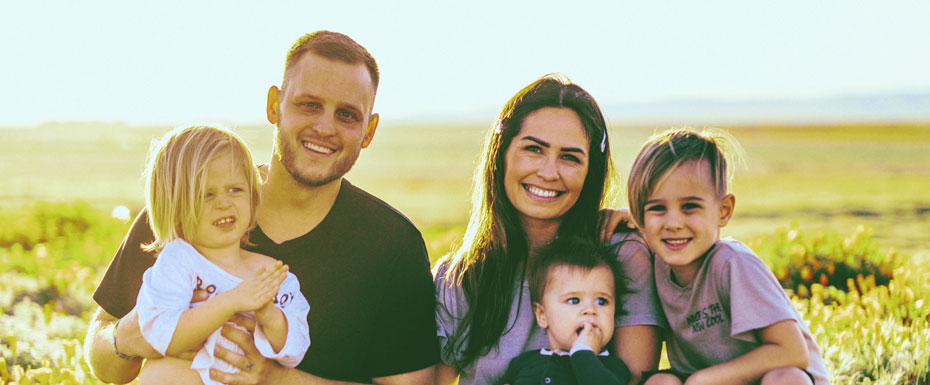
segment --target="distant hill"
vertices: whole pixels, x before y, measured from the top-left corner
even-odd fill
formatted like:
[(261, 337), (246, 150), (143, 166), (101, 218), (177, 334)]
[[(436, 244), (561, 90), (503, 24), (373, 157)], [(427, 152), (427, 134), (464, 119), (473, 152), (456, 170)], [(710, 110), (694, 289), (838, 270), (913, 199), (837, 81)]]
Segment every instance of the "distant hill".
[(877, 94), (846, 96), (812, 99), (756, 100), (730, 100), (688, 99), (640, 103), (627, 103), (602, 106), (605, 113), (611, 120), (624, 121), (680, 123), (696, 122), (707, 123), (744, 123), (767, 122), (806, 123), (880, 121), (911, 121), (930, 120), (930, 91), (926, 92)]

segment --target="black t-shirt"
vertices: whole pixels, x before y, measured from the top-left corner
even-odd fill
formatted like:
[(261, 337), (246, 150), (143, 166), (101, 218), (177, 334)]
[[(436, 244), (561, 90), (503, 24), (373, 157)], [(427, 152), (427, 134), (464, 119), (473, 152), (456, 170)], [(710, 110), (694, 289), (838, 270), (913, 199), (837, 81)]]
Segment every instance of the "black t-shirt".
[[(372, 378), (411, 372), (431, 366), (439, 361), (439, 351), (435, 322), (435, 296), (427, 255), (421, 234), (409, 220), (387, 204), (343, 180), (339, 193), (330, 211), (318, 226), (303, 236), (278, 244), (269, 239), (259, 228), (253, 230), (249, 240), (256, 245), (247, 249), (282, 260), (299, 279), (302, 292), (312, 306), (308, 316), (311, 339), (310, 348), (297, 369), (325, 378), (347, 381), (370, 382)], [(94, 294), (95, 301), (112, 316), (122, 317), (134, 307), (144, 271), (154, 263), (154, 254), (142, 251), (139, 246), (154, 239), (143, 211), (136, 219)]]

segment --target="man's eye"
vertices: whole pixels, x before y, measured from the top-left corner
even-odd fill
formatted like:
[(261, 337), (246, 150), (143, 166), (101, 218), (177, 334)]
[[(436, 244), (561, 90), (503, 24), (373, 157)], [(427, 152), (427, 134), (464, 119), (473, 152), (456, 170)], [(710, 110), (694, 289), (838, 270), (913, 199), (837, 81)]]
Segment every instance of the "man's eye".
[(359, 120), (356, 114), (353, 113), (349, 111), (344, 110), (340, 110), (337, 114), (340, 119), (347, 121), (357, 121)]
[(314, 109), (319, 107), (319, 103), (313, 102), (305, 102), (300, 104), (302, 106), (309, 109)]
[(581, 303), (580, 302), (579, 298), (573, 297), (571, 298), (569, 298), (566, 302), (573, 305), (577, 304)]
[(599, 297), (596, 301), (597, 305), (604, 306), (608, 305), (609, 304), (609, 300), (605, 299), (607, 298)]

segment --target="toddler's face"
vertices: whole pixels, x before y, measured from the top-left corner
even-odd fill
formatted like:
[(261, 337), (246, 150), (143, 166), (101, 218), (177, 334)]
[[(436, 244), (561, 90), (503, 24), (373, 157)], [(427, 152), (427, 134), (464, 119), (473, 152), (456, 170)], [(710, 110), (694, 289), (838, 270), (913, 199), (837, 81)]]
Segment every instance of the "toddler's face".
[[(615, 322), (614, 317), (615, 312), (614, 281), (611, 270), (605, 266), (599, 266), (589, 270), (583, 268), (557, 264), (549, 269), (546, 287), (540, 303), (534, 303), (534, 310), (539, 326), (546, 329), (551, 349), (569, 351), (578, 338), (598, 352), (609, 342), (613, 334)], [(586, 326), (594, 332), (581, 333)]]
[(196, 233), (187, 240), (203, 254), (209, 256), (210, 250), (236, 247), (238, 250), (241, 238), (248, 229), (250, 222), (250, 200), (251, 196), (250, 187), (244, 171), (238, 163), (234, 161), (230, 151), (217, 156), (209, 162), (205, 182), (203, 208), (200, 215)]
[(732, 212), (734, 202), (732, 194), (719, 200), (711, 180), (711, 171), (708, 161), (689, 161), (670, 171), (654, 188), (644, 206), (644, 225), (642, 230), (651, 249), (664, 261), (670, 265), (678, 283), (684, 286), (690, 282), (702, 263), (702, 256), (719, 238), (719, 229), (727, 224)]

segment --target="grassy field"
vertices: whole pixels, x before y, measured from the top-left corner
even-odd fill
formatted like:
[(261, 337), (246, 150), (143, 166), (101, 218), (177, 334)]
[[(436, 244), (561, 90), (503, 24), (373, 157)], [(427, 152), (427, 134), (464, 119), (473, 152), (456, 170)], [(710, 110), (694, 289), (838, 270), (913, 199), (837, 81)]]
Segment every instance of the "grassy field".
[[(736, 174), (737, 214), (724, 233), (747, 242), (766, 260), (790, 291), (795, 304), (809, 322), (837, 383), (926, 384), (930, 373), (930, 302), (930, 192), (930, 124), (728, 127), (748, 153), (748, 167)], [(90, 296), (128, 226), (108, 215), (115, 206), (125, 205), (135, 213), (142, 205), (141, 173), (149, 141), (170, 128), (83, 124), (49, 124), (31, 128), (0, 127), (0, 238), (0, 382), (97, 384), (81, 360), (81, 342), (94, 304)], [(454, 126), (386, 125), (380, 128), (371, 147), (363, 152), (349, 179), (402, 210), (422, 229), (432, 259), (439, 257), (460, 237), (467, 219), (471, 177), (485, 126), (479, 124)], [(614, 161), (624, 175), (642, 142), (660, 127), (614, 124), (611, 131)], [(271, 126), (234, 127), (247, 140), (259, 162), (269, 158), (272, 134)]]

